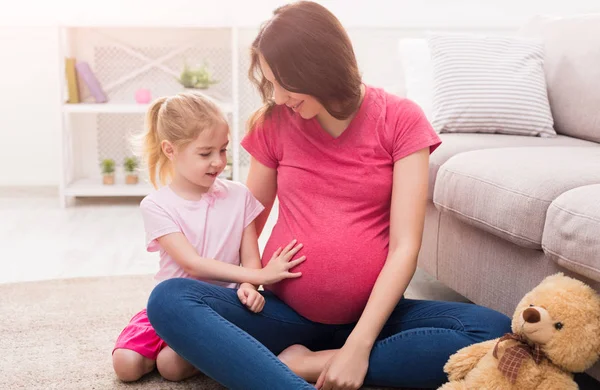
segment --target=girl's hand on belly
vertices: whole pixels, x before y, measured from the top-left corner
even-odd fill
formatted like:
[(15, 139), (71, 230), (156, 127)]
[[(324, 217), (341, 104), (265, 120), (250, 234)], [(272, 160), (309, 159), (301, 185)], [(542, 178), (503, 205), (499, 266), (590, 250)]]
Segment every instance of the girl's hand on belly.
[(306, 256), (302, 256), (294, 260), (291, 260), (303, 246), (303, 244), (296, 245), (297, 241), (295, 239), (284, 248), (279, 248), (274, 253), (267, 265), (262, 270), (262, 276), (265, 278), (261, 284), (266, 285), (275, 283), (287, 278), (297, 278), (301, 276), (301, 272), (293, 273), (289, 271), (306, 260)]

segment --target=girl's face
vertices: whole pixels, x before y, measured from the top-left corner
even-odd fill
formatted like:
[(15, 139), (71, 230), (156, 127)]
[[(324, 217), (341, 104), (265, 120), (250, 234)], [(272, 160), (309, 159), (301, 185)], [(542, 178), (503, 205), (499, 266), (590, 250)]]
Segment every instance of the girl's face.
[(283, 88), (277, 81), (272, 71), (261, 54), (259, 58), (261, 70), (263, 75), (273, 86), (275, 103), (278, 105), (284, 104), (300, 115), (303, 119), (310, 119), (326, 112), (325, 108), (312, 96), (298, 93), (290, 92)]
[(206, 189), (210, 188), (220, 173), (222, 173), (227, 164), (228, 128), (227, 123), (222, 123), (211, 129), (207, 129), (201, 132), (197, 138), (188, 144), (181, 147), (175, 147), (167, 141), (163, 141), (163, 151), (172, 162), (174, 169), (174, 180), (184, 180), (195, 185)]

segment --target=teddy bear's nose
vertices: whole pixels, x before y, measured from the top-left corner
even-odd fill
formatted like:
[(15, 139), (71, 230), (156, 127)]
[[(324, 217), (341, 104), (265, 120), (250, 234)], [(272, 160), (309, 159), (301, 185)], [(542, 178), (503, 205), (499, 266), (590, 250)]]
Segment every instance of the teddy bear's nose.
[(523, 317), (525, 321), (525, 322), (532, 323), (536, 323), (540, 321), (540, 313), (534, 308), (527, 308), (523, 313)]

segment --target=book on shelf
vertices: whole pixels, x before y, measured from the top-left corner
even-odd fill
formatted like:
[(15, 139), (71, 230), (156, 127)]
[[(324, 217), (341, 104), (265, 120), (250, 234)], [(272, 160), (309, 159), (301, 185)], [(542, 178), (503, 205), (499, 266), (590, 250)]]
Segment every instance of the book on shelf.
[(65, 73), (67, 84), (68, 99), (67, 100), (68, 103), (73, 104), (80, 103), (79, 85), (78, 84), (76, 66), (76, 61), (74, 57), (65, 58)]
[(107, 97), (99, 82), (88, 63), (85, 61), (78, 61), (73, 57), (67, 57), (65, 60), (65, 69), (67, 85), (67, 90), (68, 94), (67, 103), (72, 104), (81, 103), (83, 99), (80, 87), (83, 82), (96, 102), (97, 103), (104, 103), (108, 101)]
[(92, 71), (88, 63), (84, 61), (78, 61), (76, 65), (75, 65), (77, 73), (84, 82), (97, 103), (104, 103), (108, 100), (98, 81), (96, 77)]

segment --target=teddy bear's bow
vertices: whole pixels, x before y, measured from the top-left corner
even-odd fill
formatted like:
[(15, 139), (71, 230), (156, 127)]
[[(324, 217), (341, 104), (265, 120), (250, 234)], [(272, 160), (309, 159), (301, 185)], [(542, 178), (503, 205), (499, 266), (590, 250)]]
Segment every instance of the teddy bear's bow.
[(515, 384), (520, 367), (526, 358), (532, 358), (536, 364), (540, 363), (544, 357), (544, 354), (541, 350), (540, 346), (536, 344), (532, 345), (528, 344), (526, 339), (520, 335), (512, 333), (508, 333), (499, 339), (493, 351), (493, 356), (497, 359), (497, 353), (498, 345), (503, 341), (511, 339), (519, 342), (517, 345), (507, 348), (498, 365), (498, 369), (508, 378), (511, 383)]

